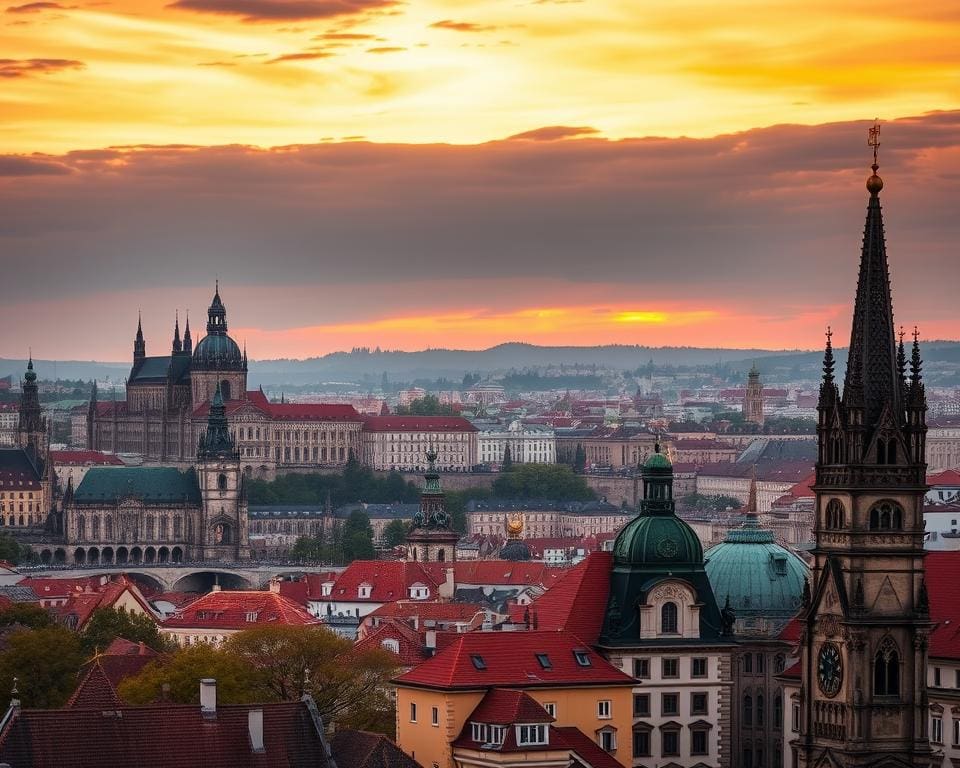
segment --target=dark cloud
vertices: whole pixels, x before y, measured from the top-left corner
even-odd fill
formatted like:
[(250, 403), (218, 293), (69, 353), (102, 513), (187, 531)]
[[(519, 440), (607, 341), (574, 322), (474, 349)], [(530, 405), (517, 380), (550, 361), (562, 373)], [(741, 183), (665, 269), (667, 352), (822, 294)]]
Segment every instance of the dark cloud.
[(214, 14), (240, 16), (246, 22), (290, 20), (322, 19), (364, 14), (393, 6), (398, 0), (178, 0), (167, 7)]
[[(651, 138), (616, 141), (561, 132), (562, 141), (506, 140), (477, 145), (386, 145), (360, 141), (260, 149), (243, 146), (117, 149), (0, 160), (0, 167), (18, 178), (0, 178), (0, 252), (16, 254), (18, 269), (4, 274), (8, 294), (64, 301), (103, 291), (107, 274), (111, 292), (164, 288), (174, 297), (218, 273), (239, 287), (314, 286), (318, 297), (349, 295), (357, 307), (368, 308), (364, 284), (397, 284), (396, 293), (417, 292), (418, 280), (460, 281), (461, 290), (420, 301), (470, 304), (472, 280), (497, 278), (505, 286), (551, 279), (578, 286), (614, 284), (640, 299), (720, 301), (783, 315), (804, 313), (809, 306), (847, 306), (855, 282), (869, 171), (865, 121), (812, 126), (785, 125), (704, 139)], [(954, 249), (960, 235), (955, 199), (960, 167), (960, 111), (886, 122), (880, 160), (887, 231), (898, 316), (908, 321), (955, 311), (960, 265)], [(321, 323), (326, 312), (309, 303), (282, 307), (248, 307), (246, 323), (268, 323), (277, 311), (293, 324)], [(68, 280), (49, 280), (81, 263)], [(531, 295), (530, 302), (550, 302), (551, 295)], [(369, 312), (390, 310), (386, 298)]]
[(82, 62), (73, 60), (61, 59), (35, 58), (31, 59), (0, 59), (0, 78), (16, 78), (39, 74), (49, 74), (71, 69), (82, 69), (86, 65)]
[(54, 2), (34, 2), (21, 5), (7, 7), (5, 12), (12, 14), (23, 14), (38, 13), (47, 10), (68, 10), (70, 7)]
[(484, 25), (468, 22), (460, 22), (448, 19), (435, 22), (429, 26), (432, 28), (443, 29), (453, 31), (475, 33), (494, 31), (501, 27), (490, 25)]
[(329, 58), (334, 54), (322, 52), (305, 52), (288, 54), (282, 55), (264, 62), (266, 64), (274, 64), (278, 63), (311, 60)]
[(587, 126), (548, 126), (520, 133), (510, 136), (508, 140), (552, 141), (576, 137), (581, 137), (598, 134), (597, 129)]
[(46, 159), (37, 159), (23, 156), (7, 155), (0, 155), (0, 177), (14, 177), (44, 175), (64, 175), (72, 172), (69, 167), (61, 163)]

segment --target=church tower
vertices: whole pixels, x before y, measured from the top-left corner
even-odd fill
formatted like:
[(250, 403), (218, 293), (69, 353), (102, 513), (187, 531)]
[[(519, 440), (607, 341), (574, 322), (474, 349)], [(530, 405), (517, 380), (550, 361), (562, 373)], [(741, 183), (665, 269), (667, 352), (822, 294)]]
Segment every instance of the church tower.
[[(195, 407), (212, 399), (218, 387), (225, 401), (244, 399), (246, 394), (248, 363), (238, 344), (228, 335), (226, 310), (219, 293), (219, 286), (217, 282), (214, 296), (208, 311), (207, 335), (199, 341), (193, 350), (190, 377), (192, 392), (192, 402)], [(180, 350), (185, 353), (182, 341)]]
[(244, 480), (240, 465), (240, 456), (226, 419), (224, 401), (218, 386), (210, 406), (207, 428), (200, 438), (196, 466), (203, 507), (199, 530), (201, 539), (195, 542), (201, 554), (199, 559), (230, 561), (247, 560), (250, 556), (248, 529), (248, 505)]
[(747, 385), (743, 405), (743, 413), (745, 422), (763, 426), (764, 422), (764, 401), (763, 388), (759, 372), (755, 363), (749, 372)]
[(41, 467), (46, 460), (48, 444), (47, 423), (43, 416), (38, 394), (37, 375), (34, 369), (31, 353), (21, 386), (17, 440), (19, 447), (26, 451), (37, 468)]
[(896, 343), (879, 192), (883, 187), (876, 160), (879, 126), (869, 133), (874, 151), (873, 173), (866, 182), (869, 195), (848, 361), (842, 396), (835, 382), (833, 350), (828, 332), (818, 413), (819, 451), (814, 489), (816, 497), (815, 545), (811, 589), (805, 594), (801, 636), (801, 731), (795, 743), (801, 768), (894, 768), (927, 768), (931, 765), (926, 688), (927, 646), (931, 627), (924, 578), (924, 525), (926, 405), (917, 332), (908, 379), (902, 338)]
[(412, 529), (406, 538), (407, 550), (407, 560), (425, 562), (454, 562), (456, 558), (456, 546), (460, 535), (450, 528), (451, 520), (445, 508), (445, 496), (440, 483), (440, 476), (435, 467), (437, 455), (434, 451), (427, 453), (428, 469), (424, 476), (425, 484), (421, 492), (420, 508), (414, 517)]

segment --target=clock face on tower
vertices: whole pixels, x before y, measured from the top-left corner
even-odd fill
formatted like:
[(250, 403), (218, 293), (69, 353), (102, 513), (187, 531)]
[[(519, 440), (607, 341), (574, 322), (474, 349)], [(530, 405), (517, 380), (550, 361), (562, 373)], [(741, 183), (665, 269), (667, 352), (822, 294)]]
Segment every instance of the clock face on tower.
[(818, 655), (817, 672), (818, 685), (824, 695), (832, 698), (839, 692), (843, 678), (843, 669), (842, 660), (839, 648), (833, 643), (824, 643), (821, 647)]

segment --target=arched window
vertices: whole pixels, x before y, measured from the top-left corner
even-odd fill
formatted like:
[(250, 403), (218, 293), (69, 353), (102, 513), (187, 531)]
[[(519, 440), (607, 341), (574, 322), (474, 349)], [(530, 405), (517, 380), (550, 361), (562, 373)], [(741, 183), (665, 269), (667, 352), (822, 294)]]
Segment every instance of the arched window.
[(113, 521), (112, 516), (108, 515), (105, 518), (104, 522), (105, 538), (108, 540), (112, 540), (113, 536)]
[(148, 541), (152, 541), (155, 537), (154, 522), (154, 517), (151, 515), (147, 515), (145, 522), (145, 537)]
[(222, 491), (226, 491), (228, 486), (227, 475), (220, 473), (217, 479), (217, 484), (218, 490)]
[(890, 502), (881, 502), (872, 508), (870, 514), (870, 530), (902, 530), (903, 524), (903, 511), (897, 504)]
[(221, 394), (223, 400), (228, 401), (231, 399), (231, 388), (229, 380), (222, 380), (220, 384)]
[(744, 726), (752, 726), (753, 714), (753, 701), (750, 694), (745, 694), (743, 701), (743, 722)]
[(899, 696), (899, 656), (896, 644), (888, 635), (881, 643), (874, 660), (874, 696)]
[(677, 604), (673, 602), (665, 602), (661, 608), (661, 634), (678, 634), (678, 611)]
[(99, 517), (95, 516), (91, 520), (91, 536), (92, 540), (98, 541), (100, 538), (100, 521)]
[(774, 691), (773, 710), (773, 724), (776, 729), (781, 729), (783, 725), (783, 710), (782, 693), (780, 689)]
[(77, 534), (78, 540), (85, 540), (86, 536), (85, 515), (79, 515), (77, 523)]
[(762, 694), (758, 694), (756, 698), (756, 722), (758, 727), (762, 727), (764, 725), (765, 713), (765, 701)]
[(829, 529), (842, 529), (845, 525), (845, 510), (842, 503), (836, 499), (832, 499), (827, 503), (826, 514), (826, 527)]

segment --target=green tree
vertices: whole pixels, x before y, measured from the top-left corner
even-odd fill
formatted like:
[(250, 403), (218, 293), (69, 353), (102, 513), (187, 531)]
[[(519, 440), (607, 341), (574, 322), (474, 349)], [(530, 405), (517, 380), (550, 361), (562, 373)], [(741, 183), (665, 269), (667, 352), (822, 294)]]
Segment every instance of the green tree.
[(735, 497), (724, 495), (713, 495), (694, 493), (680, 498), (680, 505), (685, 508), (700, 511), (724, 511), (728, 509), (738, 509), (743, 506), (743, 502), (739, 499)]
[(383, 536), (385, 545), (389, 547), (393, 547), (403, 543), (405, 541), (408, 531), (408, 526), (402, 519), (394, 519), (384, 527)]
[(76, 634), (60, 626), (53, 626), (33, 630), (27, 629), (17, 630), (7, 638), (6, 648), (0, 655), (0, 690), (11, 691), (15, 676), (23, 707), (50, 709), (62, 707), (66, 703), (76, 686), (78, 673), (83, 659), (79, 639)]
[(514, 465), (513, 463), (510, 446), (506, 444), (504, 451), (503, 458), (501, 464), (501, 472), (508, 472), (512, 470)]
[(0, 613), (0, 626), (8, 626), (17, 625), (34, 629), (46, 628), (54, 625), (54, 620), (48, 611), (38, 605), (27, 603), (15, 603)]
[(561, 464), (520, 464), (508, 473), (501, 473), (493, 483), (493, 490), (496, 495), (505, 498), (528, 499), (548, 499), (570, 501), (587, 501), (596, 499), (596, 495), (583, 478), (575, 474), (570, 466)]
[(398, 405), (394, 412), (398, 415), (437, 416), (451, 416), (456, 414), (452, 406), (445, 404), (441, 404), (438, 397), (434, 395), (428, 394), (421, 398), (416, 399), (406, 406)]
[(22, 545), (8, 533), (0, 533), (0, 560), (4, 560), (15, 565), (25, 562), (29, 562), (33, 557), (33, 553), (30, 548)]
[(384, 713), (393, 713), (388, 693), (389, 682), (397, 667), (397, 657), (380, 649), (357, 651), (350, 641), (325, 628), (285, 626), (277, 625), (260, 627), (238, 633), (225, 642), (224, 651), (257, 671), (262, 699), (267, 700), (295, 700), (307, 693), (313, 697), (325, 722), (351, 728), (388, 727), (392, 731), (392, 717), (384, 718)]
[[(138, 674), (122, 681), (118, 687), (118, 692), (123, 701), (133, 706), (150, 704), (165, 698), (174, 703), (199, 703), (199, 680), (213, 677), (217, 682), (217, 701), (224, 704), (241, 704), (254, 703), (261, 700), (262, 692), (258, 670), (236, 655), (207, 644), (198, 644), (179, 649), (173, 653), (148, 665)], [(164, 691), (164, 685), (169, 685), (169, 691)]]
[(342, 527), (341, 534), (341, 545), (345, 563), (358, 559), (372, 559), (375, 555), (373, 543), (373, 531), (368, 515), (362, 509), (352, 510)]
[(129, 612), (122, 608), (98, 608), (93, 613), (82, 634), (81, 644), (85, 653), (90, 654), (106, 648), (118, 637), (134, 642), (142, 642), (156, 651), (164, 651), (169, 649), (168, 641), (159, 633), (158, 625), (150, 616)]

